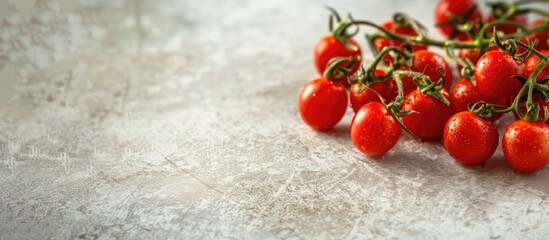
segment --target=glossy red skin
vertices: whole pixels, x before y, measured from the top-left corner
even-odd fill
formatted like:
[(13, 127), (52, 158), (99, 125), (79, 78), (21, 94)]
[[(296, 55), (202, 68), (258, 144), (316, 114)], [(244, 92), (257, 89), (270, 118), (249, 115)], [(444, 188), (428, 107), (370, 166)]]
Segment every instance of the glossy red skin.
[[(524, 76), (530, 76), (535, 70), (539, 64), (540, 60), (538, 56), (534, 54), (533, 53), (525, 63), (526, 75)], [(536, 79), (538, 81), (549, 75), (549, 64), (543, 68), (539, 73)], [(541, 53), (545, 55), (549, 54), (549, 50), (542, 50)]]
[(426, 50), (421, 50), (414, 53), (413, 65), (409, 68), (413, 71), (423, 73), (430, 77), (431, 81), (436, 82), (441, 78), (436, 72), (437, 68), (444, 76), (445, 81), (444, 88), (448, 91), (450, 90), (453, 80), (452, 70), (446, 61), (441, 56)]
[(492, 156), (497, 147), (499, 139), (498, 129), (492, 122), (483, 119), (468, 111), (464, 111), (456, 114), (449, 119), (445, 126), (443, 138), (444, 145), (450, 155), (458, 162), (465, 165), (475, 165), (482, 164)]
[[(474, 6), (475, 1), (471, 0), (441, 0), (438, 4), (435, 9), (435, 24), (439, 24), (444, 23), (448, 21), (450, 15), (461, 16), (465, 14), (467, 10)], [(481, 12), (477, 8), (467, 17), (469, 21), (473, 21), (482, 22), (482, 16)], [(439, 28), (442, 33), (447, 36), (451, 36), (453, 30), (453, 26), (441, 26)], [(467, 34), (460, 32), (455, 37), (460, 40), (464, 40), (468, 38)]]
[[(503, 106), (507, 106), (509, 102), (505, 99), (499, 100), (494, 100), (487, 97), (483, 95), (471, 81), (467, 79), (460, 79), (452, 88), (450, 92), (450, 99), (454, 106), (456, 114), (463, 111), (468, 111), (468, 105), (483, 101), (488, 103), (495, 104)], [(502, 116), (499, 114), (495, 114), (488, 120), (494, 121), (500, 118)]]
[(351, 139), (356, 148), (367, 155), (383, 155), (395, 145), (401, 134), (401, 129), (399, 125), (383, 104), (379, 102), (370, 102), (360, 108), (360, 109), (353, 118), (351, 126)]
[[(546, 106), (548, 109), (549, 111), (549, 102), (545, 102), (542, 98), (538, 96), (534, 96), (532, 100), (534, 101), (532, 102), (538, 103), (540, 107), (540, 111), (539, 115), (542, 119), (545, 115), (543, 107)], [(527, 111), (526, 104), (527, 103), (523, 102), (519, 104), (519, 107), (522, 114), (526, 114)], [(513, 111), (516, 120), (520, 120), (518, 115), (514, 112)], [(545, 123), (549, 125), (549, 118)]]
[[(314, 59), (316, 68), (319, 74), (323, 75), (323, 74), (327, 67), (328, 63), (332, 58), (337, 57), (352, 57), (361, 56), (361, 50), (359, 46), (354, 39), (350, 38), (348, 40), (348, 45), (353, 46), (354, 49), (349, 49), (341, 42), (332, 36), (328, 35), (320, 40), (316, 46), (314, 52)], [(358, 60), (353, 66), (351, 74), (357, 71), (360, 66), (360, 62)], [(346, 77), (340, 81), (344, 86), (349, 87), (350, 85)], [(347, 64), (346, 62), (341, 65), (343, 66)]]
[[(417, 32), (410, 26), (398, 26), (395, 22), (391, 20), (384, 23), (382, 27), (387, 30), (401, 35), (412, 36), (418, 36)], [(377, 50), (380, 51), (385, 47), (391, 46), (395, 46), (400, 47), (405, 43), (402, 41), (383, 38), (379, 38), (374, 41), (374, 44)], [(412, 44), (413, 51), (426, 50), (428, 46), (424, 44)]]
[[(470, 49), (467, 48), (459, 50), (458, 55), (458, 57), (464, 60), (468, 60), (472, 63), (475, 64), (477, 63), (480, 56), (479, 55), (479, 49)], [(497, 51), (499, 50), (497, 46), (493, 46), (488, 48), (488, 51)], [(458, 65), (458, 71), (461, 71), (462, 67), (461, 65)], [(471, 41), (466, 41), (469, 42)]]
[(512, 168), (524, 173), (533, 173), (543, 168), (549, 161), (549, 126), (543, 123), (528, 122), (523, 120), (519, 120), (511, 124), (505, 131), (502, 141), (502, 146), (505, 157)]
[(346, 110), (348, 102), (347, 92), (344, 86), (338, 82), (333, 82), (324, 78), (318, 78), (308, 83), (301, 92), (299, 99), (299, 111), (303, 121), (309, 125), (312, 128), (319, 131), (327, 131), (334, 127), (342, 118)]
[[(418, 89), (405, 96), (404, 102), (401, 108), (402, 112), (413, 110), (418, 113), (413, 113), (402, 118), (403, 124), (413, 133), (418, 137), (424, 140), (435, 139), (439, 138), (443, 133), (445, 125), (448, 120), (454, 113), (454, 108), (452, 104), (448, 106), (434, 98), (424, 94)], [(448, 99), (450, 99), (448, 93), (444, 88), (440, 92)]]
[[(549, 50), (549, 42), (548, 44), (549, 36), (549, 30), (547, 31), (541, 31), (532, 33), (521, 39), (521, 42), (527, 43), (535, 41), (537, 41), (537, 45), (534, 46), (535, 49), (540, 50)], [(538, 20), (531, 22), (529, 25), (530, 28), (533, 27), (543, 24), (545, 20), (543, 19), (538, 19)], [(526, 51), (522, 48), (518, 48), (519, 52), (523, 52)]]
[(474, 75), (476, 81), (477, 87), (482, 94), (492, 99), (508, 99), (514, 97), (521, 89), (522, 85), (518, 79), (514, 78), (515, 75), (524, 76), (525, 67), (523, 63), (514, 60), (511, 56), (499, 51), (489, 51), (480, 58), (475, 67)]
[[(511, 34), (515, 33), (518, 29), (517, 27), (512, 25), (506, 24), (499, 24), (495, 26), (497, 31), (501, 31), (505, 34)], [(516, 22), (525, 25), (527, 21), (526, 20), (526, 16), (524, 15), (514, 15), (507, 19), (507, 21)], [(489, 19), (488, 17), (488, 22), (496, 21), (493, 15), (490, 15)], [(489, 33), (492, 33), (494, 29), (490, 29)]]
[[(358, 84), (352, 85), (350, 91), (350, 98), (351, 106), (356, 113), (363, 105), (374, 101), (381, 102), (377, 94), (379, 94), (387, 101), (385, 102), (390, 102), (394, 100), (398, 94), (398, 89), (395, 80), (391, 79), (387, 81), (375, 83), (369, 86), (370, 89), (365, 90), (359, 94), (356, 93), (361, 89), (362, 85)], [(376, 70), (375, 73), (378, 76), (383, 76), (386, 74), (380, 70)]]

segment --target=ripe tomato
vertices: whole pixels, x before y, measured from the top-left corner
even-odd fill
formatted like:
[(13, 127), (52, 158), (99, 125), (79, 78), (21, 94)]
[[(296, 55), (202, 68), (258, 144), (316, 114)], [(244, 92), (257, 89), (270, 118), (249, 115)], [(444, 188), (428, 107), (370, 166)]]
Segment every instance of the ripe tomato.
[[(394, 79), (387, 80), (389, 81), (375, 83), (370, 85), (369, 88), (358, 94), (357, 94), (363, 85), (357, 84), (352, 85), (350, 91), (350, 98), (351, 106), (356, 113), (361, 107), (367, 103), (375, 101), (378, 102), (380, 101), (377, 94), (379, 94), (388, 102), (393, 101), (398, 94), (398, 89), (396, 83)], [(378, 76), (383, 76), (386, 74), (381, 70), (376, 70), (375, 73)]]
[[(382, 25), (383, 28), (391, 32), (402, 35), (411, 36), (418, 36), (418, 33), (410, 26), (400, 26), (391, 20), (386, 22)], [(379, 52), (385, 47), (391, 46), (395, 46), (400, 47), (405, 43), (402, 41), (383, 38), (379, 38), (374, 41), (374, 45)], [(412, 44), (413, 51), (426, 50), (428, 46), (424, 44)]]
[[(534, 42), (532, 41), (537, 41), (537, 45), (534, 46), (535, 49), (540, 50), (549, 50), (549, 42), (548, 44), (549, 36), (549, 30), (545, 30), (547, 31), (542, 31), (534, 32), (522, 38), (521, 41), (525, 43)], [(529, 24), (528, 24), (530, 28), (543, 24), (545, 20), (543, 19), (539, 19), (535, 21), (534, 21)], [(524, 49), (520, 48), (518, 49), (519, 53), (525, 51)]]
[(319, 131), (325, 131), (329, 130), (339, 122), (343, 116), (347, 108), (348, 98), (345, 87), (341, 83), (331, 81), (324, 78), (318, 78), (308, 83), (301, 92), (299, 99), (299, 109), (302, 119), (306, 123), (312, 128)]
[[(448, 92), (451, 87), (453, 79), (452, 71), (450, 67), (446, 61), (440, 56), (436, 54), (426, 50), (420, 50), (414, 53), (414, 57), (413, 62), (411, 67), (405, 66), (401, 67), (400, 70), (413, 71), (423, 73), (428, 76), (434, 82), (438, 81), (440, 78), (436, 71), (439, 70), (444, 76), (445, 84), (444, 82), (444, 87)], [(403, 94), (406, 95), (412, 92), (418, 88), (413, 81), (413, 76), (406, 75), (401, 78), (402, 82)]]
[[(539, 64), (540, 60), (538, 56), (534, 54), (530, 54), (532, 55), (526, 60), (525, 65), (526, 76), (530, 76), (532, 74)], [(546, 65), (541, 71), (538, 75), (536, 79), (538, 81), (549, 75), (549, 65)], [(549, 50), (542, 50), (541, 53), (545, 55), (549, 54)]]
[(351, 139), (356, 148), (367, 155), (383, 155), (395, 145), (401, 134), (401, 129), (399, 125), (383, 104), (379, 102), (370, 102), (361, 107), (352, 120), (351, 129)]
[[(348, 44), (351, 48), (351, 49), (341, 42), (332, 36), (330, 35), (325, 37), (316, 45), (314, 53), (314, 58), (316, 67), (319, 73), (322, 75), (326, 69), (329, 61), (335, 57), (352, 57), (361, 56), (361, 50), (359, 46), (356, 41), (351, 38), (348, 39)], [(356, 72), (360, 66), (360, 62), (358, 61), (352, 66), (352, 73)], [(343, 86), (349, 87), (350, 85), (346, 77), (340, 81), (345, 85)], [(342, 66), (348, 64), (346, 61)]]
[(502, 142), (503, 152), (509, 164), (515, 169), (521, 172), (528, 173), (533, 173), (543, 168), (549, 161), (549, 126), (543, 123), (531, 122), (520, 120), (513, 123), (506, 129)]
[[(476, 64), (480, 56), (479, 55), (479, 49), (473, 48), (463, 48), (465, 49), (460, 49), (458, 53), (458, 57), (464, 60), (469, 60), (471, 63)], [(497, 46), (492, 46), (488, 48), (488, 51), (497, 51), (499, 50)], [(462, 67), (461, 65), (458, 65), (458, 71), (461, 71)], [(471, 41), (469, 38), (469, 40), (465, 42), (469, 42)]]
[(456, 114), (450, 118), (446, 124), (443, 137), (444, 145), (450, 155), (457, 161), (462, 164), (469, 165), (473, 165), (482, 164), (492, 156), (495, 151), (498, 144), (499, 136), (497, 127), (491, 122), (481, 118), (473, 113), (467, 111), (463, 111)]
[[(450, 97), (451, 101), (454, 105), (455, 111), (457, 113), (464, 111), (468, 111), (469, 104), (474, 104), (474, 103), (483, 101), (489, 103), (504, 106), (508, 105), (508, 99), (494, 100), (489, 98), (483, 95), (478, 89), (470, 80), (466, 79), (460, 79), (453, 87), (450, 93)], [(501, 114), (495, 114), (488, 120), (494, 121), (500, 118)]]
[(429, 51), (425, 50), (421, 50), (414, 53), (413, 65), (411, 66), (411, 70), (417, 72), (423, 73), (430, 77), (431, 81), (436, 82), (440, 79), (440, 77), (435, 70), (439, 70), (443, 74), (445, 82), (444, 87), (448, 92), (451, 87), (453, 80), (452, 70), (446, 61), (441, 56)]
[[(451, 25), (441, 25), (449, 21), (451, 16), (463, 17), (467, 12), (467, 11), (473, 7), (475, 8), (467, 17), (467, 21), (482, 22), (482, 15), (480, 11), (475, 6), (475, 1), (471, 0), (441, 0), (436, 7), (435, 12), (435, 24), (439, 25), (439, 28), (442, 33), (447, 36), (451, 36), (455, 28)], [(464, 40), (468, 38), (467, 34), (463, 32), (459, 32), (456, 37), (456, 38), (460, 40)]]
[[(518, 29), (516, 26), (508, 24), (499, 24), (494, 27), (496, 27), (496, 31), (500, 31), (507, 35), (508, 34), (512, 34), (518, 31)], [(526, 24), (526, 16), (524, 15), (515, 15), (510, 17), (505, 21), (516, 22), (522, 24)], [(490, 15), (489, 19), (488, 17), (488, 22), (491, 22), (496, 20), (494, 16)], [(492, 30), (488, 31), (491, 35), (492, 31)]]
[(519, 80), (514, 77), (516, 75), (523, 76), (525, 69), (523, 63), (515, 60), (511, 56), (499, 51), (489, 51), (480, 58), (475, 67), (474, 75), (476, 81), (477, 87), (482, 94), (492, 99), (502, 99), (514, 97), (520, 90), (522, 86)]
[[(454, 113), (454, 108), (452, 104), (448, 106), (433, 97), (423, 94), (419, 88), (410, 93), (405, 98), (400, 111), (404, 112), (412, 110), (416, 112), (402, 118), (403, 124), (413, 133), (418, 137), (425, 140), (438, 138), (442, 135), (446, 122)], [(449, 93), (443, 88), (440, 93), (449, 100)]]

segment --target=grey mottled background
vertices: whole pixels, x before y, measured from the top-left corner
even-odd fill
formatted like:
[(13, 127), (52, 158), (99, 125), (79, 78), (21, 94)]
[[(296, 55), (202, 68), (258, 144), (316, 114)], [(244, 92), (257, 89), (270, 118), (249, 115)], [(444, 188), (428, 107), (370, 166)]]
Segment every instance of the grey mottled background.
[[(374, 238), (437, 239), (488, 239), (545, 238), (549, 233), (549, 174), (547, 170), (528, 176), (513, 172), (505, 162), (500, 148), (484, 166), (469, 168), (456, 164), (438, 143), (420, 143), (403, 134), (397, 146), (382, 159), (369, 159), (353, 147), (348, 135), (352, 110), (335, 129), (327, 133), (316, 133), (302, 123), (297, 112), (297, 97), (301, 87), (316, 75), (312, 62), (312, 50), (317, 40), (326, 34), (327, 12), (323, 7), (330, 4), (342, 12), (351, 11), (355, 17), (381, 22), (390, 18), (393, 12), (404, 11), (430, 26), (435, 0), (343, 1), (162, 0), (158, 1), (0, 0), (0, 94), (0, 239), (99, 239), (122, 238), (212, 239), (227, 238), (249, 239), (268, 238), (308, 239), (313, 238), (340, 239)], [(511, 119), (508, 115), (499, 123), (500, 132)]]

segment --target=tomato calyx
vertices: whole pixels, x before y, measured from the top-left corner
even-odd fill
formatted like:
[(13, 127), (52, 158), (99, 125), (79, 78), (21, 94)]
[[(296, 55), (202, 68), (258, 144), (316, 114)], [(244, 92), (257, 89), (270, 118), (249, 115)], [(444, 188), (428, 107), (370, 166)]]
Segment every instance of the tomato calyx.
[[(337, 40), (344, 44), (349, 50), (356, 51), (358, 50), (356, 46), (349, 44), (348, 39), (356, 35), (359, 29), (357, 28), (354, 32), (350, 33), (346, 30), (348, 29), (347, 25), (353, 21), (351, 14), (346, 18), (342, 19), (338, 12), (334, 8), (327, 6), (327, 10), (331, 12), (329, 19), (329, 30), (332, 36)], [(335, 26), (334, 24), (335, 21)]]
[(509, 112), (508, 108), (506, 106), (496, 105), (498, 104), (493, 104), (482, 101), (481, 102), (477, 102), (468, 106), (468, 110), (478, 116), (482, 118), (487, 120), (491, 119), (494, 115)]
[(440, 78), (438, 81), (434, 82), (427, 76), (423, 74), (411, 74), (414, 76), (413, 80), (414, 84), (416, 84), (423, 94), (430, 96), (445, 104), (447, 106), (451, 105), (450, 104), (449, 100), (441, 94), (441, 91), (444, 87), (445, 80), (444, 79), (444, 75), (437, 69), (436, 71)]
[(356, 62), (360, 62), (362, 57), (358, 55), (354, 57), (337, 57), (330, 59), (326, 68), (323, 74), (324, 77), (331, 81), (337, 82), (347, 77), (352, 73), (353, 69), (352, 69)]

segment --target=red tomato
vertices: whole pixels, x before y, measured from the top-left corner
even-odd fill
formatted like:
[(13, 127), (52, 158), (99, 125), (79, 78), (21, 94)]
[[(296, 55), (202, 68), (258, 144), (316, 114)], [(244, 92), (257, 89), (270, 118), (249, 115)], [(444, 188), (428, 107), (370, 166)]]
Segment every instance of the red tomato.
[[(480, 56), (479, 55), (479, 49), (473, 48), (467, 48), (463, 49), (460, 49), (458, 53), (458, 57), (464, 60), (469, 60), (471, 63), (476, 64)], [(498, 47), (497, 46), (493, 46), (488, 48), (488, 51), (499, 51)], [(461, 65), (458, 65), (458, 71), (461, 71), (462, 67)], [(466, 42), (470, 42), (472, 40), (468, 39), (470, 40)]]
[[(540, 31), (532, 33), (528, 35), (521, 39), (522, 42), (527, 43), (535, 41), (539, 42), (534, 47), (535, 49), (540, 50), (549, 50), (549, 42), (548, 44), (549, 36), (549, 30), (545, 30), (547, 31)], [(538, 20), (531, 22), (529, 25), (530, 28), (533, 27), (543, 24), (546, 20), (542, 19), (538, 19)], [(524, 48), (519, 48), (519, 53), (524, 52)]]
[(498, 144), (499, 136), (497, 127), (491, 122), (483, 119), (472, 113), (467, 111), (463, 111), (456, 114), (450, 118), (446, 124), (443, 137), (444, 145), (450, 155), (457, 161), (462, 164), (469, 165), (473, 165), (482, 164), (492, 156), (495, 151)]
[[(405, 97), (404, 102), (401, 108), (402, 112), (413, 110), (416, 112), (402, 118), (403, 124), (413, 133), (418, 137), (425, 140), (438, 138), (442, 135), (446, 122), (454, 113), (454, 108), (452, 104), (448, 106), (436, 99), (422, 93), (420, 89), (416, 89)], [(449, 93), (444, 89), (441, 90), (442, 95), (449, 99)]]
[[(548, 109), (549, 107), (549, 102), (545, 102), (542, 98), (538, 96), (534, 96), (532, 100), (534, 101), (532, 102), (538, 103), (540, 107), (540, 117), (542, 117), (542, 119), (545, 115), (543, 108), (545, 105)], [(526, 104), (527, 103), (523, 102), (519, 104), (519, 108), (522, 114), (526, 114), (527, 110)], [(517, 114), (513, 112), (517, 120), (520, 120), (518, 115)], [(544, 123), (549, 124), (549, 119)]]
[(401, 129), (399, 125), (383, 104), (379, 102), (370, 102), (360, 108), (360, 109), (353, 118), (351, 126), (351, 139), (356, 148), (367, 155), (383, 155), (395, 145), (401, 134)]
[(318, 78), (308, 83), (303, 89), (299, 98), (299, 109), (302, 119), (312, 128), (319, 131), (325, 131), (329, 130), (339, 122), (343, 116), (347, 108), (348, 98), (345, 87), (341, 83), (331, 81), (324, 78)]
[[(505, 34), (512, 34), (518, 31), (518, 29), (516, 26), (508, 24), (499, 24), (494, 27), (496, 27), (496, 31), (501, 31)], [(507, 19), (507, 21), (520, 23), (521, 24), (525, 25), (526, 23), (526, 16), (524, 15), (514, 15)], [(488, 18), (488, 22), (491, 22), (495, 21), (495, 17), (492, 15)], [(492, 29), (490, 29), (489, 33), (492, 33)]]
[[(534, 54), (531, 54), (531, 55), (527, 61), (525, 62), (526, 76), (530, 76), (532, 74), (539, 64), (540, 60), (538, 56)], [(536, 79), (538, 81), (549, 75), (549, 65), (546, 65), (541, 71), (538, 75)], [(541, 53), (545, 55), (549, 54), (549, 50), (542, 50)]]
[(513, 59), (513, 57), (502, 52), (498, 51), (489, 51), (480, 58), (475, 67), (474, 75), (476, 81), (477, 87), (482, 94), (492, 99), (507, 99), (515, 96), (521, 89), (522, 85), (518, 79), (514, 78), (515, 75), (524, 76), (524, 64)]
[(503, 152), (509, 164), (515, 169), (521, 172), (528, 173), (533, 173), (543, 168), (549, 161), (549, 126), (543, 123), (531, 122), (520, 120), (513, 123), (506, 129), (502, 142)]
[(411, 70), (417, 72), (423, 73), (430, 77), (431, 81), (436, 82), (440, 79), (440, 77), (435, 70), (439, 70), (443, 74), (445, 82), (444, 87), (448, 92), (451, 87), (453, 79), (452, 71), (450, 67), (443, 57), (429, 51), (425, 50), (421, 50), (414, 53), (413, 65), (411, 66)]
[[(414, 57), (412, 67), (405, 66), (401, 67), (400, 70), (411, 71), (423, 73), (428, 76), (434, 82), (438, 81), (440, 78), (436, 71), (438, 69), (444, 76), (445, 81), (444, 88), (448, 91), (450, 90), (453, 80), (452, 71), (450, 67), (446, 61), (440, 56), (436, 54), (426, 50), (420, 50), (414, 53)], [(401, 77), (403, 90), (403, 94), (406, 95), (418, 88), (413, 81), (413, 76), (406, 75)]]
[[(330, 35), (323, 38), (316, 46), (314, 53), (314, 58), (316, 67), (319, 73), (323, 74), (327, 67), (328, 63), (332, 58), (337, 57), (352, 57), (361, 56), (361, 50), (358, 44), (351, 38), (348, 39), (348, 44), (352, 49), (347, 48), (347, 46), (332, 36)], [(358, 60), (353, 66), (352, 73), (356, 72), (360, 66), (360, 62)], [(346, 77), (340, 81), (345, 85), (343, 86), (349, 87), (350, 85)], [(342, 66), (348, 64), (346, 61)]]
[[(508, 105), (508, 99), (496, 100), (490, 99), (482, 94), (477, 88), (470, 80), (466, 79), (461, 79), (454, 85), (450, 93), (450, 98), (453, 105), (454, 105), (455, 111), (457, 113), (464, 111), (468, 111), (469, 104), (474, 104), (474, 103), (483, 101), (488, 103), (506, 106)], [(501, 114), (495, 114), (488, 120), (494, 121), (500, 118)]]
[[(367, 103), (375, 101), (378, 102), (380, 101), (377, 94), (379, 94), (388, 102), (393, 101), (398, 94), (398, 89), (395, 80), (391, 79), (387, 81), (375, 83), (370, 85), (369, 88), (358, 94), (356, 93), (361, 89), (362, 85), (360, 84), (355, 84), (351, 86), (350, 94), (350, 98), (351, 106), (356, 113), (361, 107)], [(378, 76), (383, 76), (386, 74), (381, 70), (376, 70), (375, 73)]]
[[(401, 35), (412, 36), (418, 36), (418, 33), (410, 26), (399, 26), (393, 20), (385, 22), (382, 26), (383, 28), (391, 32), (396, 33)], [(374, 44), (377, 50), (380, 51), (385, 47), (391, 46), (395, 46), (400, 47), (405, 43), (402, 41), (383, 38), (379, 38), (374, 41)], [(424, 44), (412, 44), (413, 51), (426, 50), (428, 46)]]
[[(475, 0), (441, 0), (436, 7), (435, 12), (435, 25), (443, 24), (449, 21), (451, 16), (464, 16), (470, 8), (475, 7)], [(476, 7), (467, 17), (468, 21), (482, 22), (482, 14)], [(452, 25), (447, 25), (443, 26), (438, 27), (442, 33), (447, 36), (451, 36), (454, 29)], [(460, 40), (464, 40), (468, 38), (467, 34), (463, 32), (459, 32), (456, 37), (456, 38)]]
[[(401, 77), (403, 92), (403, 94), (404, 96), (412, 92), (418, 88), (413, 81), (413, 77), (408, 75), (405, 75)], [(406, 66), (404, 66), (399, 69), (401, 70), (409, 71), (411, 70), (410, 67)]]

